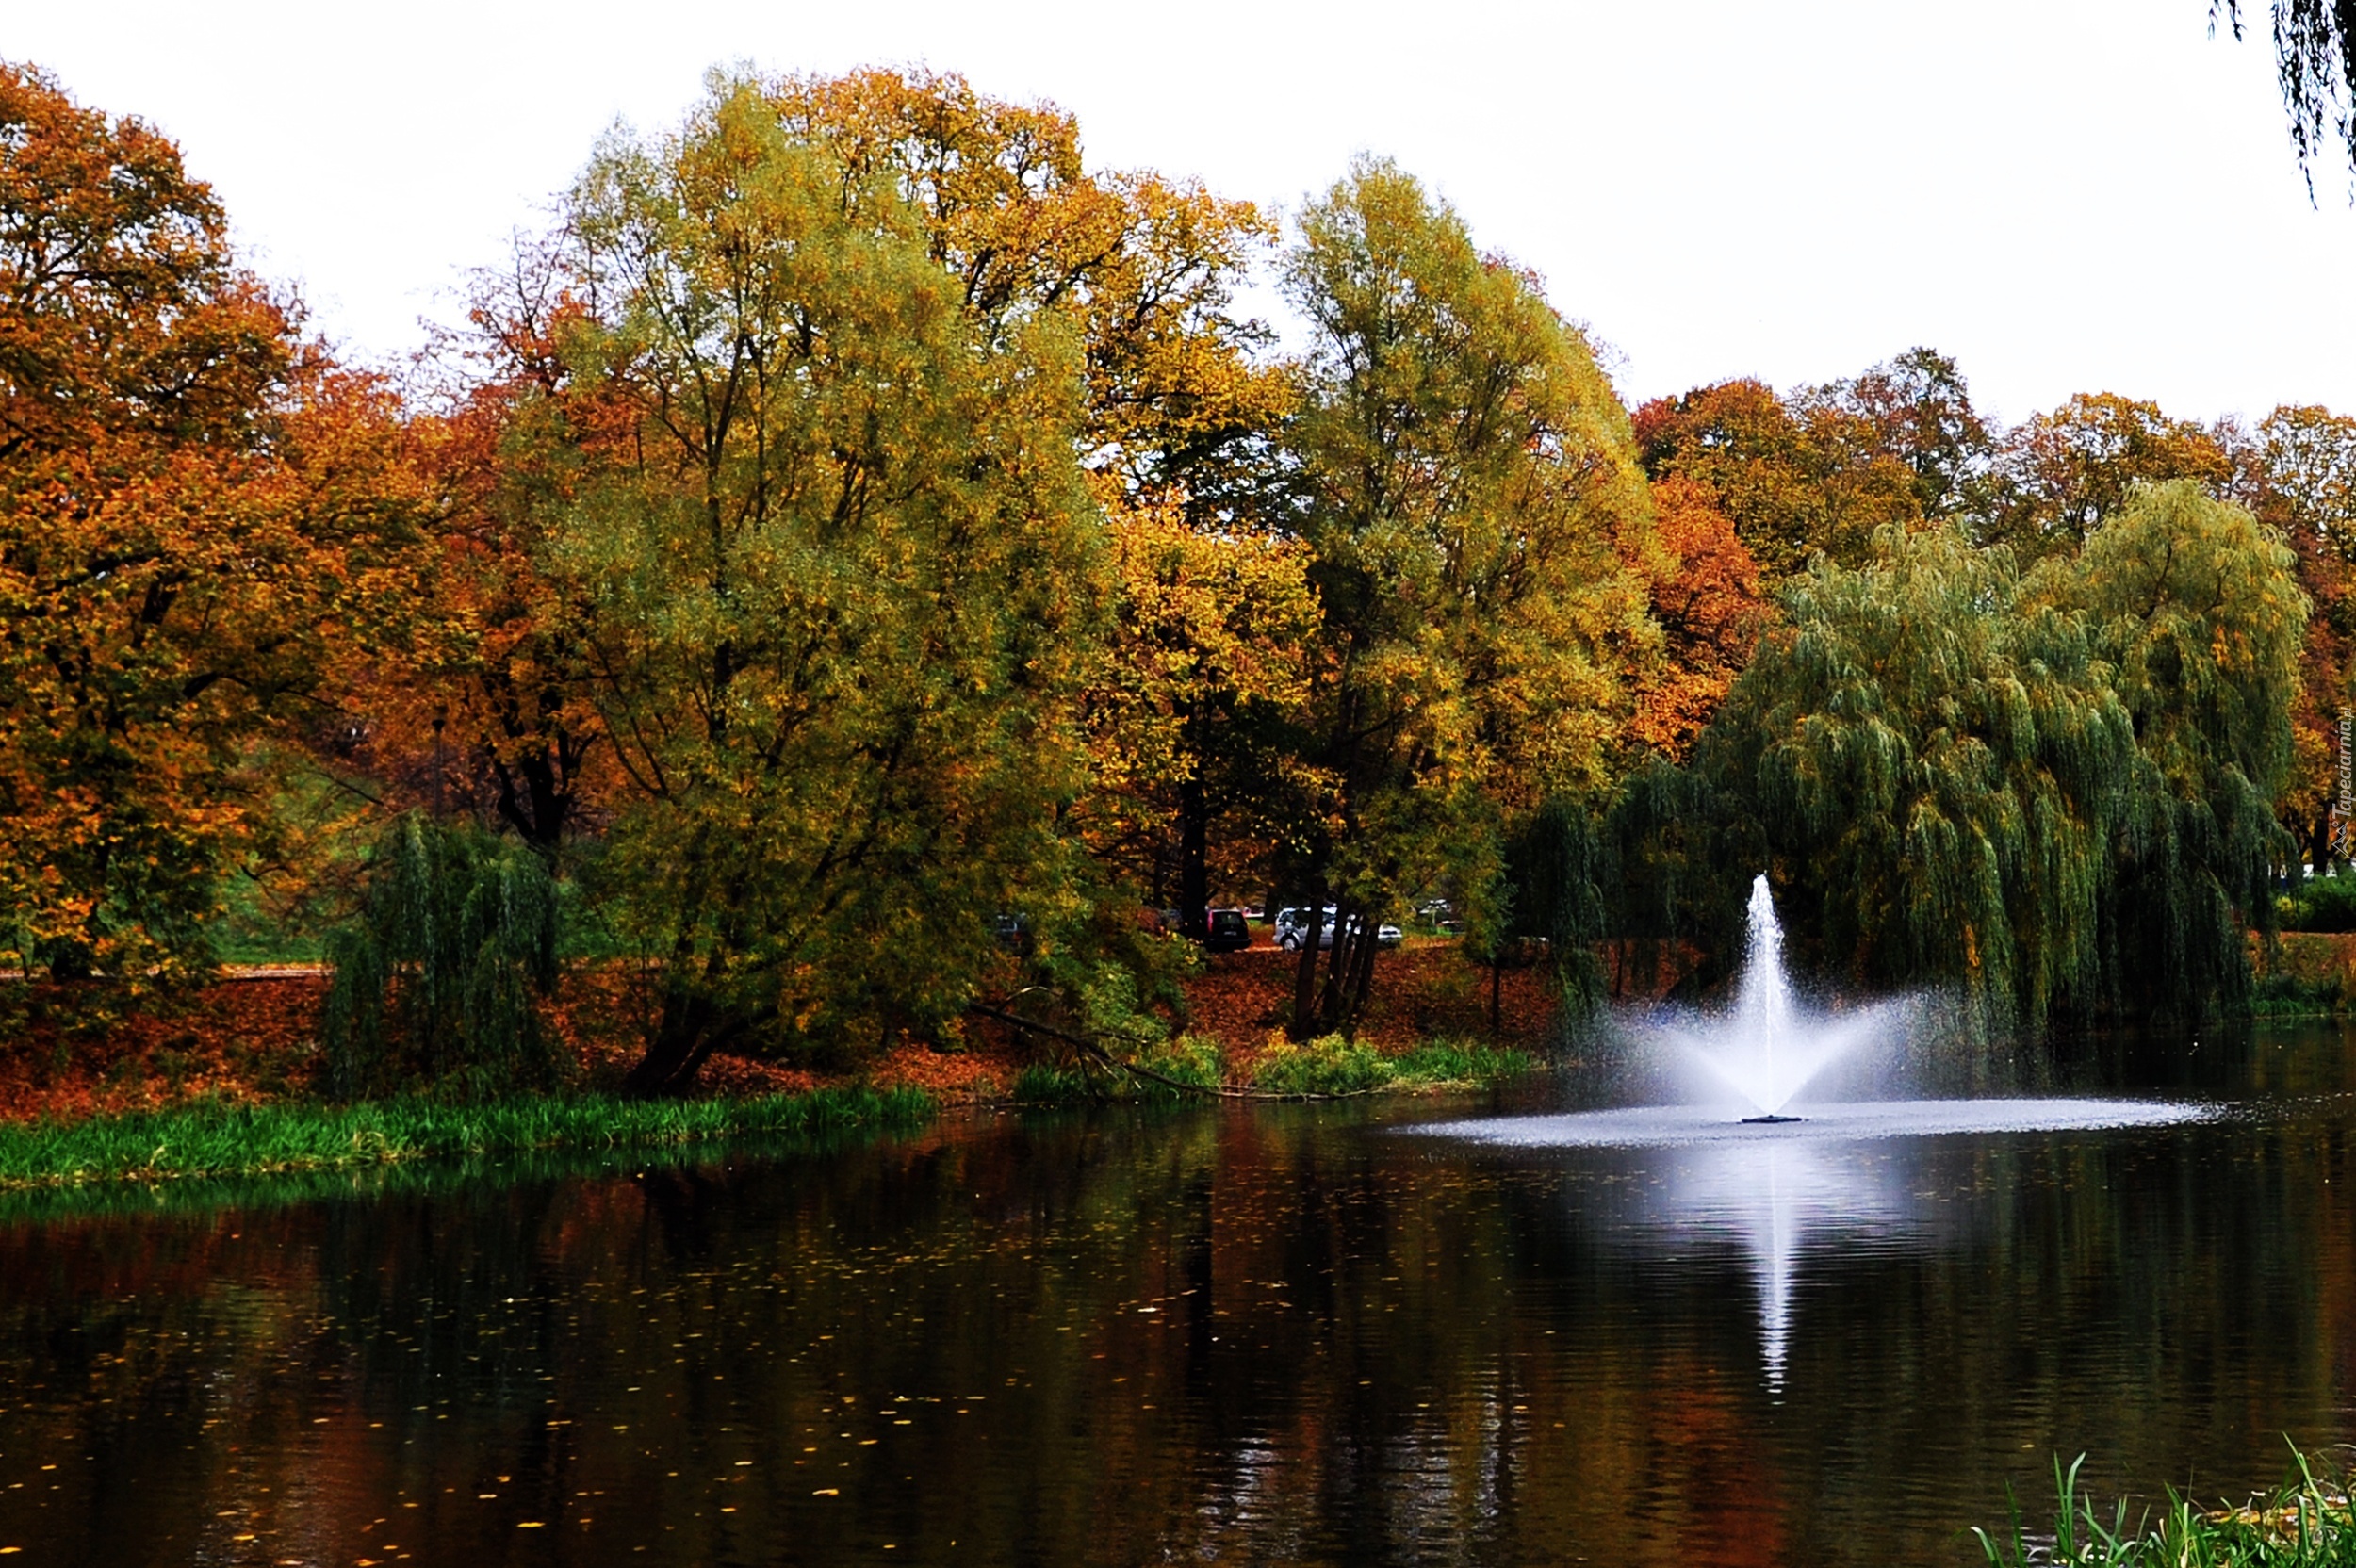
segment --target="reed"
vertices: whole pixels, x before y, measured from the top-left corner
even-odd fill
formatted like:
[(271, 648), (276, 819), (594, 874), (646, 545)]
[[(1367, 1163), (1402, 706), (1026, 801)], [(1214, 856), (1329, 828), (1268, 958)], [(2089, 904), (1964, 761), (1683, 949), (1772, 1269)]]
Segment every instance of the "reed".
[(2356, 1568), (2356, 1516), (2345, 1486), (2319, 1481), (2308, 1457), (2294, 1446), (2295, 1475), (2272, 1495), (2238, 1509), (2203, 1511), (2171, 1488), (2165, 1507), (2139, 1514), (2131, 1525), (2124, 1501), (2113, 1505), (2107, 1515), (2077, 1485), (2084, 1455), (2065, 1468), (2056, 1455), (2054, 1462), (2055, 1509), (2051, 1532), (2034, 1536), (2026, 1529), (2017, 1499), (2012, 1502), (2009, 1528), (2000, 1534), (1973, 1529), (1991, 1568), (2028, 1568), (2028, 1564), (2069, 1563), (2093, 1568)]

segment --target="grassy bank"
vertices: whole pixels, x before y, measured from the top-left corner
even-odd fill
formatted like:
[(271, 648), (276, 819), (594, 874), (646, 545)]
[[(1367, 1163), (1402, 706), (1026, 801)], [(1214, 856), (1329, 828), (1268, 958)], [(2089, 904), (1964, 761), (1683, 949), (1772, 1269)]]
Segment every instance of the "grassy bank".
[(2271, 1496), (2240, 1509), (2203, 1511), (2170, 1488), (2166, 1507), (2129, 1520), (2125, 1503), (2115, 1504), (2106, 1514), (2076, 1487), (2080, 1461), (2065, 1468), (2055, 1460), (2055, 1505), (2050, 1531), (2032, 1536), (2016, 1505), (2006, 1531), (1973, 1530), (1992, 1568), (2026, 1568), (2029, 1564), (2068, 1563), (2107, 1568), (2356, 1568), (2356, 1513), (2345, 1485), (2319, 1480), (2308, 1458), (2294, 1449), (2295, 1476)]
[(770, 1097), (672, 1102), (626, 1101), (606, 1096), (537, 1097), (469, 1105), (404, 1099), (346, 1105), (302, 1103), (251, 1107), (194, 1107), (76, 1121), (0, 1127), (0, 1189), (351, 1168), (406, 1161), (563, 1148), (612, 1148), (677, 1145), (754, 1135), (805, 1135), (859, 1127), (918, 1126), (937, 1113), (937, 1102), (921, 1089), (852, 1086)]
[[(921, 1125), (938, 1114), (941, 1102), (920, 1087), (847, 1086), (780, 1094), (721, 1096), (695, 1101), (640, 1102), (598, 1094), (523, 1097), (471, 1105), (409, 1098), (337, 1105), (304, 1100), (243, 1106), (200, 1102), (168, 1109), (52, 1119), (0, 1127), (0, 1192), (52, 1190), (105, 1184), (348, 1171), (419, 1161), (511, 1155), (531, 1151), (653, 1148), (767, 1135), (797, 1136)], [(1305, 1098), (1474, 1086), (1529, 1071), (1535, 1062), (1525, 1051), (1448, 1040), (1431, 1041), (1395, 1054), (1337, 1038), (1269, 1046), (1248, 1057), (1233, 1056), (1213, 1039), (1191, 1036), (1137, 1059), (1145, 1075), (1094, 1069), (1030, 1067), (1017, 1077), (1010, 1098), (1018, 1103), (1070, 1103), (1113, 1100), (1191, 1102), (1225, 1088)]]
[(2252, 940), (2254, 980), (2249, 1002), (2250, 1015), (2258, 1020), (2347, 1016), (2356, 993), (2356, 933), (2284, 931), (2270, 946)]
[(1532, 1070), (1536, 1059), (1526, 1051), (1455, 1040), (1433, 1040), (1396, 1053), (1385, 1053), (1371, 1043), (1330, 1037), (1300, 1044), (1277, 1042), (1249, 1056), (1229, 1053), (1212, 1039), (1191, 1035), (1164, 1049), (1137, 1057), (1137, 1074), (1085, 1066), (1026, 1068), (1012, 1086), (1012, 1098), (1019, 1103), (1067, 1103), (1123, 1100), (1180, 1102), (1224, 1090), (1243, 1090), (1266, 1096), (1316, 1098), (1391, 1092), (1409, 1093), (1483, 1086)]

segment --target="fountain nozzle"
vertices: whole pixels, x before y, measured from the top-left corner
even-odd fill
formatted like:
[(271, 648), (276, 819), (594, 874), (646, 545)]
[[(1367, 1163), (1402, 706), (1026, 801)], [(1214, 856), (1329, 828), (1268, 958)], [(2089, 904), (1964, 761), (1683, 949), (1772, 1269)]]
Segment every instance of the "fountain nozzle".
[(1802, 1122), (1805, 1119), (1800, 1117), (1774, 1114), (1773, 1113), (1741, 1119), (1741, 1125), (1779, 1125)]

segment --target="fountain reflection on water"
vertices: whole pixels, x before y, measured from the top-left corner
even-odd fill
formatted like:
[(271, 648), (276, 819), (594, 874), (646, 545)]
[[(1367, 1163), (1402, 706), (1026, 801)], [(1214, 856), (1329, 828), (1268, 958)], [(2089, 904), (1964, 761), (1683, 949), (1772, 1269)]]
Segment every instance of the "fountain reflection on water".
[(1795, 998), (1783, 959), (1783, 936), (1764, 874), (1753, 882), (1744, 965), (1730, 1009), (1718, 1018), (1649, 1024), (1639, 1032), (1657, 1055), (1700, 1068), (1686, 1102), (1558, 1115), (1499, 1118), (1428, 1126), (1421, 1132), (1486, 1144), (1538, 1149), (1682, 1150), (1646, 1221), (1684, 1232), (1738, 1238), (1758, 1283), (1763, 1368), (1771, 1389), (1783, 1382), (1796, 1276), (1802, 1253), (1817, 1239), (1853, 1241), (1908, 1228), (1908, 1206), (1872, 1151), (1889, 1139), (2081, 1131), (2174, 1124), (2209, 1119), (2216, 1107), (2181, 1102), (2073, 1098), (1902, 1099), (1809, 1102), (1803, 1092), (1837, 1064), (1901, 1044), (1908, 1031), (1927, 1027), (1923, 1010), (1902, 999), (1829, 1015)]

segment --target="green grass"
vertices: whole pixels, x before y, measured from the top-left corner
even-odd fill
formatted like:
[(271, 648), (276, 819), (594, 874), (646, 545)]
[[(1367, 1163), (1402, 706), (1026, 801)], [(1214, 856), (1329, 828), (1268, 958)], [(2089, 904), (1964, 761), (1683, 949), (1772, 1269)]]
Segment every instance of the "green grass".
[(2249, 997), (2249, 1015), (2257, 1019), (2325, 1017), (2335, 1016), (2346, 1009), (2348, 1000), (2343, 985), (2336, 979), (2305, 977), (2287, 974), (2267, 974), (2255, 979)]
[(348, 1169), (406, 1161), (563, 1148), (613, 1148), (678, 1145), (754, 1135), (811, 1135), (857, 1127), (903, 1127), (920, 1124), (938, 1113), (935, 1101), (920, 1089), (853, 1086), (760, 1099), (645, 1102), (597, 1096), (526, 1098), (469, 1105), (407, 1099), (343, 1105), (296, 1104), (257, 1107), (198, 1107), (55, 1124), (0, 1127), (0, 1190), (98, 1183)]
[(2125, 1503), (2116, 1504), (2106, 1518), (2076, 1486), (2083, 1457), (2066, 1468), (2054, 1461), (2056, 1506), (2051, 1533), (2034, 1539), (2026, 1533), (2016, 1500), (2008, 1531), (2001, 1535), (1973, 1530), (1992, 1568), (2023, 1568), (2032, 1563), (2070, 1563), (2100, 1568), (2356, 1568), (2356, 1516), (2344, 1487), (2319, 1482), (2307, 1457), (2293, 1447), (2297, 1474), (2270, 1497), (2239, 1510), (2205, 1511), (2170, 1488), (2166, 1508), (2128, 1521)]
[(1256, 1063), (1251, 1086), (1266, 1093), (1298, 1096), (1360, 1094), (1387, 1090), (1406, 1092), (1484, 1084), (1530, 1070), (1534, 1064), (1528, 1053), (1468, 1042), (1435, 1040), (1388, 1057), (1370, 1045), (1328, 1037), (1297, 1045), (1287, 1045), (1268, 1052)]
[(1223, 1087), (1248, 1088), (1269, 1096), (1315, 1098), (1476, 1086), (1531, 1070), (1535, 1059), (1522, 1051), (1451, 1040), (1432, 1041), (1393, 1056), (1369, 1044), (1330, 1036), (1302, 1044), (1278, 1046), (1260, 1056), (1248, 1075), (1240, 1074), (1213, 1040), (1190, 1036), (1137, 1057), (1135, 1064), (1163, 1080), (1076, 1067), (1034, 1065), (1023, 1070), (1013, 1085), (1010, 1099), (1023, 1104), (1071, 1104), (1108, 1101), (1178, 1102), (1192, 1098), (1188, 1090), (1214, 1091)]
[(1529, 1072), (1536, 1067), (1536, 1059), (1525, 1051), (1464, 1041), (1435, 1040), (1415, 1048), (1392, 1059), (1402, 1086), (1423, 1088), (1490, 1083)]

